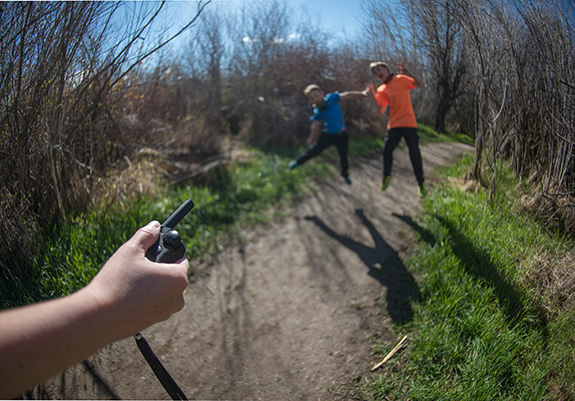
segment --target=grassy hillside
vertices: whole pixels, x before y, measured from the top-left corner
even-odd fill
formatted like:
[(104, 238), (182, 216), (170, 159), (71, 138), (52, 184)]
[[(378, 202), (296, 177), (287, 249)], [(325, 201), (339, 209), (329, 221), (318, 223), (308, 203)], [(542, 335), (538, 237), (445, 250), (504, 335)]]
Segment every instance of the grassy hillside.
[[(575, 281), (572, 271), (574, 242), (573, 238), (546, 231), (540, 223), (522, 213), (521, 188), (508, 170), (503, 170), (498, 191), (491, 200), (488, 191), (461, 179), (471, 166), (472, 158), (468, 157), (457, 164), (440, 172), (442, 184), (433, 190), (424, 203), (424, 212), (413, 226), (420, 240), (414, 255), (405, 263), (415, 276), (422, 291), (423, 298), (416, 308), (416, 316), (410, 326), (394, 328), (399, 338), (407, 333), (409, 339), (406, 348), (374, 373), (364, 377), (357, 391), (358, 398), (373, 400), (389, 399), (434, 400), (562, 400), (575, 398), (575, 361), (573, 356), (575, 315), (571, 295)], [(385, 355), (394, 347), (375, 343), (374, 352)]]

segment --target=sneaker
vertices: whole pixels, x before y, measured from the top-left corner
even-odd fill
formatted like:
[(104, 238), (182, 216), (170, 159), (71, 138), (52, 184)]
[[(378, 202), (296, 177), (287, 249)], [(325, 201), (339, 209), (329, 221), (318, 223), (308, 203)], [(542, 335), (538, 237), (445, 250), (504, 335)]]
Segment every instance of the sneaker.
[(292, 170), (299, 166), (300, 164), (296, 161), (294, 160), (289, 163), (289, 168)]
[(388, 187), (391, 179), (391, 175), (387, 175), (389, 176), (384, 176), (382, 181), (381, 188), (382, 191), (385, 191)]
[(418, 193), (420, 197), (420, 198), (424, 198), (427, 194), (427, 192), (426, 188), (425, 183), (420, 183), (418, 187)]
[(347, 184), (351, 185), (352, 182), (351, 181), (349, 177), (350, 176), (344, 176), (344, 179)]

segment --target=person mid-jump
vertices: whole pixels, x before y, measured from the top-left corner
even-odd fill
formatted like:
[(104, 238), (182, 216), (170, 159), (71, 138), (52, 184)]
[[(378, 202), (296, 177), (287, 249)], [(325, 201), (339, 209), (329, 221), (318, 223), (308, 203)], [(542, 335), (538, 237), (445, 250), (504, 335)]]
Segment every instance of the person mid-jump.
[(383, 175), (381, 190), (386, 190), (390, 183), (393, 158), (393, 152), (403, 136), (407, 144), (413, 169), (418, 185), (418, 192), (420, 197), (424, 197), (427, 193), (424, 179), (423, 170), (416, 119), (412, 104), (410, 91), (416, 87), (425, 87), (423, 80), (410, 72), (399, 62), (397, 66), (400, 73), (396, 75), (391, 73), (388, 65), (380, 61), (370, 63), (370, 71), (383, 83), (375, 90), (373, 83), (368, 86), (383, 114), (387, 106), (391, 107), (383, 149)]
[(310, 118), (312, 121), (310, 129), (310, 134), (306, 142), (310, 146), (288, 165), (293, 169), (301, 165), (313, 157), (317, 156), (326, 148), (332, 146), (336, 146), (340, 160), (340, 166), (341, 174), (347, 184), (351, 184), (348, 168), (348, 136), (346, 132), (344, 119), (342, 111), (339, 105), (339, 100), (364, 97), (368, 96), (369, 87), (362, 91), (335, 92), (326, 94), (318, 85), (312, 84), (304, 88), (304, 93), (308, 99), (308, 102), (314, 106), (313, 114)]

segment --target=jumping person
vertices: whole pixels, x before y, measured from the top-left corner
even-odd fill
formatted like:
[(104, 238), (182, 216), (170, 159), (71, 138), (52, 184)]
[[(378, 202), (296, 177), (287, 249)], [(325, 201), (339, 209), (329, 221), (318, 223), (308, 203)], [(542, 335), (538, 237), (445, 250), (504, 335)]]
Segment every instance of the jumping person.
[(332, 146), (336, 146), (340, 160), (340, 171), (342, 176), (347, 184), (352, 184), (349, 177), (347, 156), (348, 154), (348, 136), (346, 132), (344, 119), (342, 111), (339, 105), (339, 100), (358, 98), (367, 96), (369, 92), (369, 87), (362, 91), (335, 92), (326, 94), (318, 85), (312, 84), (306, 87), (304, 91), (309, 103), (314, 107), (313, 114), (310, 118), (312, 121), (310, 129), (310, 134), (306, 142), (310, 146), (294, 160), (289, 165), (291, 169), (298, 167), (313, 157), (317, 156), (326, 148)]
[(400, 73), (396, 75), (390, 72), (389, 66), (385, 62), (378, 61), (370, 64), (370, 71), (383, 83), (375, 91), (373, 83), (367, 84), (383, 114), (389, 104), (390, 110), (388, 124), (383, 149), (383, 177), (381, 187), (382, 191), (386, 190), (390, 184), (393, 158), (393, 152), (402, 137), (406, 140), (413, 169), (418, 185), (418, 192), (420, 197), (424, 197), (427, 193), (424, 179), (422, 161), (419, 145), (416, 119), (412, 104), (410, 91), (416, 87), (425, 87), (423, 80), (407, 70), (402, 64), (398, 63), (397, 68)]
[(183, 292), (187, 287), (189, 262), (184, 257), (176, 263), (168, 264), (152, 262), (145, 257), (146, 250), (154, 244), (160, 235), (160, 223), (154, 221), (137, 231), (135, 235), (117, 250), (88, 285), (67, 297), (6, 310), (0, 312), (0, 400), (15, 397), (44, 380), (89, 357), (105, 345), (130, 336), (157, 322), (165, 320), (184, 306)]

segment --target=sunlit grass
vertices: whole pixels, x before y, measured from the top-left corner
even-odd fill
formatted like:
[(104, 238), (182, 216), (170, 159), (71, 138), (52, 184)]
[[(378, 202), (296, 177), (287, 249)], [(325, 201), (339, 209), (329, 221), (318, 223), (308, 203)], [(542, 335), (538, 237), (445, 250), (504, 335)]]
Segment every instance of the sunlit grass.
[(453, 133), (440, 133), (436, 131), (431, 127), (427, 125), (419, 123), (418, 126), (418, 132), (420, 139), (421, 143), (454, 142), (459, 142), (468, 144), (473, 145), (474, 141), (472, 138), (467, 135), (463, 134)]
[(509, 171), (502, 171), (505, 182), (500, 183), (501, 192), (490, 198), (488, 190), (466, 191), (448, 184), (448, 176), (460, 175), (470, 167), (472, 159), (467, 157), (460, 163), (442, 172), (444, 184), (433, 189), (424, 204), (424, 211), (418, 223), (421, 241), (415, 253), (406, 263), (419, 284), (423, 300), (413, 308), (417, 311), (413, 322), (396, 330), (409, 333), (410, 341), (407, 348), (377, 374), (365, 376), (358, 390), (358, 398), (374, 400), (383, 398), (421, 400), (522, 400), (567, 399), (574, 396), (575, 364), (572, 351), (575, 338), (572, 328), (575, 316), (571, 311), (562, 311), (549, 318), (548, 309), (526, 279), (534, 256), (544, 250), (547, 257), (564, 254), (574, 247), (573, 241), (541, 229), (540, 224), (517, 212), (518, 208), (508, 203), (517, 199), (510, 195), (509, 188), (518, 188)]

